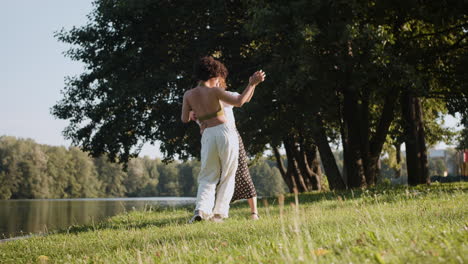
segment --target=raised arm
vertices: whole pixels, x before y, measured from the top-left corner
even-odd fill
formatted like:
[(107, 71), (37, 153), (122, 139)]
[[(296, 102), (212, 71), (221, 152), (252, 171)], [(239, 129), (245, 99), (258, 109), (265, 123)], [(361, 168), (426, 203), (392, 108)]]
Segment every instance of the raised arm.
[(250, 77), (248, 86), (244, 89), (243, 93), (239, 95), (233, 95), (226, 92), (221, 88), (216, 89), (219, 99), (227, 103), (237, 107), (241, 107), (244, 103), (250, 101), (253, 95), (255, 88), (259, 83), (263, 82), (266, 76), (266, 74), (262, 71), (257, 71)]
[[(251, 98), (252, 98), (255, 91), (255, 86), (254, 88), (251, 92), (247, 100), (247, 102), (250, 102)], [(255, 74), (249, 78), (249, 83), (250, 83), (255, 80), (253, 80), (253, 79), (255, 75)], [(258, 72), (263, 73), (264, 77), (263, 75), (264, 79), (266, 76), (266, 74), (261, 70)]]
[(255, 91), (255, 87), (254, 87), (250, 94), (250, 95), (247, 100), (246, 102), (250, 102), (251, 98), (252, 98)]
[(188, 123), (190, 120), (190, 114), (191, 108), (187, 98), (187, 93), (188, 93), (187, 91), (184, 95), (183, 99), (182, 112), (181, 117), (181, 121), (184, 123)]

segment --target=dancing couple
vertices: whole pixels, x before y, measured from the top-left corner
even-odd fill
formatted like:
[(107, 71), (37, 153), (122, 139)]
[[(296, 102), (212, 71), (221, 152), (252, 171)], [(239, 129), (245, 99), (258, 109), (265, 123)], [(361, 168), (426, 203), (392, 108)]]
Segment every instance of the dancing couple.
[(198, 85), (185, 93), (183, 99), (181, 120), (185, 123), (196, 120), (199, 125), (202, 134), (201, 143), (201, 167), (198, 179), (198, 186), (196, 206), (195, 211), (190, 223), (203, 220), (210, 220), (216, 222), (222, 222), (228, 215), (230, 202), (239, 199), (248, 199), (252, 214), (252, 219), (258, 219), (258, 215), (256, 203), (256, 192), (249, 174), (246, 153), (240, 135), (236, 129), (234, 116), (232, 110), (234, 106), (240, 107), (252, 98), (255, 88), (258, 84), (264, 81), (266, 74), (262, 71), (257, 71), (249, 79), (249, 83), (241, 94), (225, 91), (228, 72), (225, 66), (219, 61), (211, 57), (203, 57), (195, 65), (195, 76), (198, 81)]

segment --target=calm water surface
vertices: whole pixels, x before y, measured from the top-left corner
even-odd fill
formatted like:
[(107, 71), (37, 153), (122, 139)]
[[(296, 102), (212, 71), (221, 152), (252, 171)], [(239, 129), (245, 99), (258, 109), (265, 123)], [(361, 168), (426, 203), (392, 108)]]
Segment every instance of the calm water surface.
[(72, 225), (79, 225), (99, 222), (111, 216), (131, 210), (141, 210), (162, 207), (173, 207), (194, 204), (196, 198), (186, 197), (158, 197), (154, 198), (107, 198), (85, 199), (45, 199), (23, 200), (0, 200), (0, 239), (38, 233), (45, 233), (49, 231), (66, 228)]

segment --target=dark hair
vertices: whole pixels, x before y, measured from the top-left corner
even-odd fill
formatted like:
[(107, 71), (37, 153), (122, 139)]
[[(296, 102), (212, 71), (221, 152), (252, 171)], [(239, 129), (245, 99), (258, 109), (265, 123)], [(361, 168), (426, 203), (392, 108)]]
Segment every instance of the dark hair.
[(205, 56), (198, 60), (198, 61), (194, 66), (194, 76), (197, 81), (201, 80), (202, 81), (206, 81), (212, 78), (216, 77), (220, 77), (227, 78), (228, 72), (228, 71), (224, 64), (210, 56)]

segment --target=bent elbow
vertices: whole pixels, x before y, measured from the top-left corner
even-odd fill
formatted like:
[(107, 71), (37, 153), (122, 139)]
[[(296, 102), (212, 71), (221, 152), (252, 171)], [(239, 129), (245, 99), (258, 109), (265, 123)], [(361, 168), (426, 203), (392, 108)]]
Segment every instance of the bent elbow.
[(247, 98), (243, 97), (245, 98), (240, 97), (242, 98), (239, 98), (234, 106), (238, 107), (242, 107), (247, 100)]

